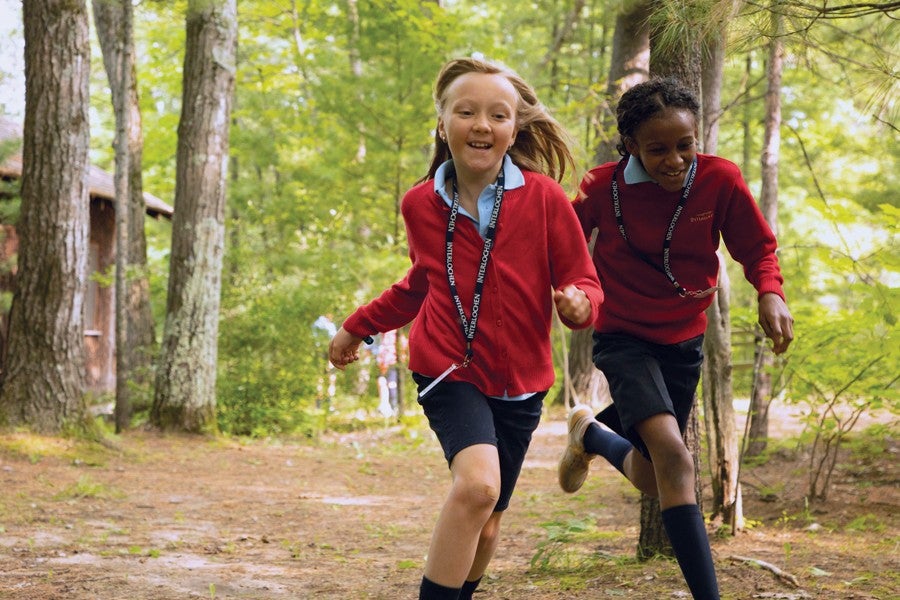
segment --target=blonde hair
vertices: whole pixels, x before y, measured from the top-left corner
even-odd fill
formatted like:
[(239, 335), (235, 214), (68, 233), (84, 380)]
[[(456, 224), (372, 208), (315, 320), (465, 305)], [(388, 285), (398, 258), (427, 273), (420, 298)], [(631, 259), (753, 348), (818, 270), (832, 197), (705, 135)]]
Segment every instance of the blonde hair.
[[(477, 73), (502, 75), (512, 84), (518, 95), (516, 114), (517, 133), (514, 145), (507, 151), (513, 162), (521, 169), (542, 173), (561, 182), (568, 166), (574, 169), (574, 159), (569, 146), (569, 136), (563, 128), (549, 113), (545, 106), (539, 101), (533, 88), (511, 69), (493, 62), (474, 58), (457, 58), (449, 61), (443, 66), (436, 79), (433, 95), (438, 116), (442, 115), (448, 88), (458, 77), (470, 73)], [(434, 152), (428, 173), (421, 181), (433, 179), (438, 167), (451, 157), (449, 146), (435, 129)]]

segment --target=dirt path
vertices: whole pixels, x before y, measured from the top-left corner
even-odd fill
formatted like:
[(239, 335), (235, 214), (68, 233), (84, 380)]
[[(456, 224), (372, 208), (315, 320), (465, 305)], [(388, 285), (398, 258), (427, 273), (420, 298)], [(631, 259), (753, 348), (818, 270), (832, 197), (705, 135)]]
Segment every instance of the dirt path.
[[(415, 598), (431, 529), (448, 482), (447, 468), (427, 428), (386, 429), (330, 436), (315, 443), (245, 443), (133, 432), (120, 439), (120, 451), (89, 449), (57, 440), (23, 435), (6, 436), (0, 446), (0, 599), (182, 600), (188, 598), (296, 599)], [(735, 538), (714, 538), (713, 546), (724, 599), (767, 598), (900, 598), (900, 576), (896, 447), (879, 462), (841, 466), (830, 501), (810, 512), (801, 502), (805, 483), (800, 456), (787, 451), (745, 474), (745, 513), (755, 527)], [(535, 436), (513, 504), (505, 519), (502, 546), (476, 599), (689, 598), (676, 566), (670, 561), (636, 562), (632, 559), (638, 532), (639, 498), (613, 469), (597, 464), (583, 492), (570, 497), (557, 489), (555, 467), (566, 434), (562, 412), (547, 417)], [(736, 555), (766, 561), (797, 577), (799, 588), (778, 580), (769, 571), (729, 558)], [(528, 566), (539, 549), (547, 562), (543, 569)]]

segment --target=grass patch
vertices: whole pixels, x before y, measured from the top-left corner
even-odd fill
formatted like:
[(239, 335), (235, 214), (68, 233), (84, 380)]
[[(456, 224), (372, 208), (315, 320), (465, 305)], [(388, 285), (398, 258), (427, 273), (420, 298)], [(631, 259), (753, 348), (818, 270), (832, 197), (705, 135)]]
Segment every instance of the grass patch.
[(622, 535), (616, 532), (602, 532), (595, 526), (595, 517), (589, 516), (582, 518), (574, 518), (563, 521), (545, 522), (540, 525), (547, 533), (547, 538), (537, 544), (537, 550), (530, 562), (531, 571), (560, 574), (593, 570), (601, 560), (607, 560), (611, 557), (591, 548), (601, 541), (618, 539)]
[(118, 450), (112, 448), (113, 442), (100, 435), (91, 437), (73, 436), (55, 436), (41, 435), (22, 430), (6, 432), (0, 438), (0, 455), (11, 460), (25, 460), (34, 465), (48, 458), (77, 465), (96, 466), (104, 466), (114, 452), (118, 455)]
[(76, 482), (65, 487), (52, 498), (55, 500), (62, 500), (92, 498), (107, 499), (124, 497), (123, 493), (102, 483), (96, 482), (86, 475), (82, 475)]

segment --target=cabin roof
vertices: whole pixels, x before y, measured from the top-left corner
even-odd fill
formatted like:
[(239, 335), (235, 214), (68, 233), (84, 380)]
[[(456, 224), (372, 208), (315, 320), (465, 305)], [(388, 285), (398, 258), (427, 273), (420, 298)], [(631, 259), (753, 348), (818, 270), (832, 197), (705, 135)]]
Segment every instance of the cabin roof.
[[(106, 171), (92, 164), (89, 171), (88, 182), (90, 196), (113, 203), (115, 199), (115, 184), (113, 176)], [(15, 179), (21, 178), (22, 172), (22, 159), (21, 148), (20, 148), (0, 164), (0, 177)], [(155, 217), (162, 216), (171, 218), (174, 208), (161, 199), (145, 191), (143, 195), (148, 215)], [(21, 140), (23, 130), (21, 124), (0, 116), (0, 142), (5, 142), (11, 140)]]

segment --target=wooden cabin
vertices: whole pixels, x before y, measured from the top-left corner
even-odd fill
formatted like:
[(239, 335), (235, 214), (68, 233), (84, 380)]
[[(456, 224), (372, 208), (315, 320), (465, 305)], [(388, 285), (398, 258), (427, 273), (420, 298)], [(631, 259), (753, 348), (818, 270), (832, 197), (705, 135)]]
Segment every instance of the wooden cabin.
[[(113, 392), (115, 388), (115, 285), (103, 286), (89, 277), (84, 306), (86, 365), (89, 390), (95, 393)], [(115, 184), (111, 174), (91, 164), (88, 182), (90, 201), (88, 273), (108, 272), (115, 263)], [(13, 292), (15, 283), (15, 259), (19, 244), (15, 229), (12, 225), (0, 224), (0, 292)], [(22, 157), (20, 149), (0, 163), (0, 180), (17, 181), (22, 175)], [(154, 218), (171, 218), (174, 208), (150, 193), (144, 193), (147, 215)], [(22, 125), (0, 117), (0, 143), (22, 139)], [(5, 344), (8, 324), (8, 312), (0, 310), (0, 351)]]

